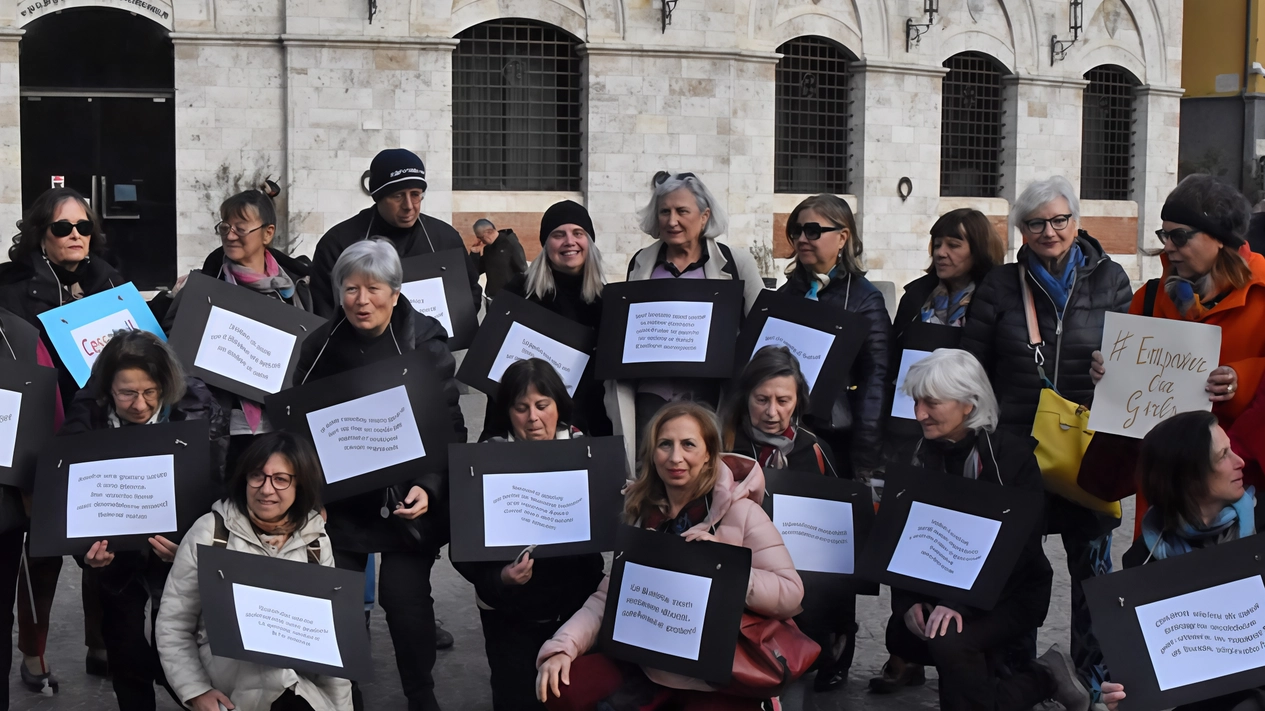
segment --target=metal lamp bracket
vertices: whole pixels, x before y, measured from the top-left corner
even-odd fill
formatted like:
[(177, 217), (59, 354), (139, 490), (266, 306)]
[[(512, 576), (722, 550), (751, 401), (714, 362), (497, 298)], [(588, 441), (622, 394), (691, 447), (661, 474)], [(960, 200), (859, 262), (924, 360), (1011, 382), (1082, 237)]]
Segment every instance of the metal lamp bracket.
[(1069, 0), (1069, 30), (1072, 34), (1071, 40), (1059, 40), (1057, 35), (1053, 35), (1051, 39), (1051, 66), (1065, 58), (1069, 50), (1078, 40), (1083, 29), (1083, 6), (1084, 0)]
[(662, 33), (666, 33), (666, 27), (672, 23), (672, 15), (679, 0), (662, 0), (661, 9), (661, 29)]
[(919, 44), (922, 37), (934, 24), (935, 16), (939, 11), (938, 6), (939, 0), (924, 0), (924, 11), (926, 14), (926, 21), (921, 23), (915, 22), (914, 18), (907, 19), (905, 28), (906, 30), (906, 51), (911, 52), (913, 44)]

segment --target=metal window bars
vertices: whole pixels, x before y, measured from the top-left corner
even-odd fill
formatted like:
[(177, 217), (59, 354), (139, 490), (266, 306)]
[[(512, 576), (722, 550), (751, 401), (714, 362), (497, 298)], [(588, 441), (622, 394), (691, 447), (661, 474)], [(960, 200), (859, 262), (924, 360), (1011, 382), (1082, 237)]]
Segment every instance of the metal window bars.
[(1083, 93), (1083, 120), (1081, 194), (1082, 199), (1113, 200), (1130, 200), (1132, 192), (1133, 170), (1134, 96), (1138, 83), (1128, 71), (1117, 66), (1107, 65), (1092, 69), (1083, 76), (1090, 82)]
[(948, 197), (996, 197), (1000, 188), (1003, 124), (1002, 69), (996, 60), (982, 53), (966, 52), (950, 57), (943, 65), (949, 69), (943, 80), (942, 116), (941, 183), (940, 195)]
[(783, 55), (776, 68), (775, 173), (775, 193), (822, 193), (845, 194), (850, 188), (851, 131), (850, 126), (852, 109), (850, 64), (855, 59), (846, 49), (834, 42), (820, 37), (807, 36), (789, 40), (776, 50)]
[(577, 54), (578, 40), (559, 28), (526, 19), (501, 19), (480, 24), (461, 32), (453, 58), (453, 186), (455, 190), (505, 190), (576, 191), (580, 189), (582, 140), (581, 121), (582, 102), (580, 60)]

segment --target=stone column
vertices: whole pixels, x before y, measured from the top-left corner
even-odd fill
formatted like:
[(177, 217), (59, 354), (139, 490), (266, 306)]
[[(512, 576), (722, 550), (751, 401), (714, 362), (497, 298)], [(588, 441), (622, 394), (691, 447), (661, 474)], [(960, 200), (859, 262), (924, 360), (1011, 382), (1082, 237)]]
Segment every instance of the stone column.
[(1004, 129), (1001, 191), (999, 196), (1013, 204), (1019, 193), (1032, 182), (1055, 175), (1063, 175), (1079, 190), (1081, 175), (1081, 146), (1083, 122), (1083, 94), (1088, 80), (1026, 75), (1011, 75), (1003, 78)]
[(1167, 195), (1177, 184), (1180, 113), (1180, 98), (1185, 91), (1178, 87), (1148, 85), (1140, 87), (1135, 91), (1135, 127), (1133, 199), (1138, 203), (1138, 234), (1139, 266), (1131, 271), (1131, 278), (1143, 280), (1160, 276), (1161, 266), (1158, 257), (1146, 256), (1145, 252), (1160, 248), (1153, 232), (1161, 226), (1160, 213)]

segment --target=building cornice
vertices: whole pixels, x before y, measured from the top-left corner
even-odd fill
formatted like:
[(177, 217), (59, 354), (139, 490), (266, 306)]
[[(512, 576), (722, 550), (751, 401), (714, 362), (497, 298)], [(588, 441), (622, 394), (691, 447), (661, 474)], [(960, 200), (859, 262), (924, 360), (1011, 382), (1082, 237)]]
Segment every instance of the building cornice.
[(631, 56), (653, 58), (663, 58), (727, 60), (760, 63), (776, 64), (782, 55), (775, 52), (765, 52), (753, 50), (702, 48), (679, 46), (668, 46), (622, 43), (603, 43), (585, 43), (576, 49), (579, 56)]
[(343, 48), (352, 49), (382, 49), (393, 48), (416, 49), (440, 49), (451, 50), (459, 44), (459, 39), (438, 36), (422, 37), (410, 37), (388, 36), (380, 37), (358, 36), (330, 36), (283, 34), (280, 38), (283, 44), (289, 47)]
[(1068, 77), (1035, 75), (1019, 75), (1013, 74), (1001, 77), (1003, 85), (1036, 86), (1082, 90), (1091, 83), (1085, 79)]
[(852, 63), (849, 67), (851, 71), (862, 73), (869, 72), (892, 74), (898, 74), (927, 77), (941, 77), (948, 73), (948, 69), (944, 67), (901, 63), (872, 59)]
[(1180, 98), (1185, 95), (1185, 89), (1180, 87), (1153, 85), (1142, 85), (1135, 88), (1135, 94), (1139, 96), (1153, 95)]

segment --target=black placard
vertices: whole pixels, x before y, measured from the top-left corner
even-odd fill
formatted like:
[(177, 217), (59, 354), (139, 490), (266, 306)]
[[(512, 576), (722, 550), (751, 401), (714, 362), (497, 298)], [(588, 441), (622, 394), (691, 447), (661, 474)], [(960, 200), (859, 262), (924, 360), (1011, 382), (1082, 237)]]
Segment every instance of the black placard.
[[(208, 511), (211, 505), (221, 495), (220, 484), (213, 478), (208, 424), (204, 419), (107, 429), (54, 438), (39, 457), (32, 508), (30, 554), (36, 557), (53, 557), (85, 554), (96, 541), (107, 538), (111, 552), (150, 549), (148, 538), (157, 534), (177, 542), (197, 519)], [(156, 530), (138, 534), (67, 538), (68, 488), (71, 467), (76, 464), (157, 455), (173, 455), (177, 528), (173, 530)], [(110, 493), (120, 493), (123, 489), (102, 486), (102, 501)]]
[[(0, 390), (18, 394), (21, 398), (18, 412), (0, 412), (0, 417), (16, 418), (17, 426), (12, 443), (13, 450), (10, 464), (6, 466), (0, 461), (0, 484), (18, 487), (29, 492), (33, 485), (38, 458), (45, 445), (53, 438), (55, 401), (57, 397), (57, 371), (53, 368), (15, 361), (5, 361), (0, 371)], [(11, 426), (11, 422), (4, 422), (4, 426)], [(1, 445), (7, 448), (8, 442)]]
[[(858, 571), (862, 577), (891, 586), (966, 604), (984, 610), (991, 610), (995, 605), (1033, 529), (1041, 519), (1044, 506), (1044, 494), (989, 482), (948, 475), (901, 464), (888, 464), (883, 497), (867, 547), (859, 558)], [(971, 588), (966, 589), (890, 572), (888, 568), (897, 546), (901, 540), (914, 502), (994, 520), (1001, 524), (993, 545), (986, 555), (986, 560)]]
[[(592, 357), (596, 339), (594, 330), (550, 311), (543, 307), (503, 290), (492, 301), (457, 373), (456, 379), (494, 398), (500, 382), (489, 377), (512, 326), (516, 323)], [(564, 381), (573, 380), (578, 381), (582, 373), (574, 376), (559, 369), (559, 373)], [(524, 353), (513, 354), (515, 360), (530, 357)], [(534, 357), (544, 357), (538, 353)]]
[(888, 428), (895, 435), (908, 437), (921, 436), (921, 427), (916, 420), (891, 415), (893, 401), (902, 383), (898, 381), (901, 361), (905, 350), (932, 352), (941, 348), (959, 348), (962, 329), (945, 325), (916, 322), (907, 325), (897, 345), (897, 357), (893, 362), (893, 368), (890, 376), (892, 384), (884, 409), (887, 416)]
[[(879, 585), (856, 574), (860, 556), (870, 538), (875, 518), (872, 490), (862, 482), (814, 473), (772, 469), (764, 469), (767, 495), (762, 506), (773, 521), (776, 497), (784, 495), (847, 503), (851, 505), (852, 517), (854, 574), (842, 574), (797, 569), (806, 589), (813, 588), (814, 599), (828, 598), (830, 593), (843, 594), (879, 595)], [(789, 531), (779, 529), (785, 543), (789, 535), (820, 535), (806, 526)]]
[[(431, 358), (423, 351), (413, 351), (403, 355), (301, 385), (268, 397), (265, 404), (270, 421), (279, 429), (300, 434), (315, 442), (325, 424), (312, 425), (309, 414), (400, 387), (405, 388), (411, 411), (426, 455), (345, 478), (345, 472), (330, 471), (326, 462), (322, 461), (326, 481), (322, 499), (327, 503), (415, 479), (422, 471), (443, 471), (447, 469), (448, 445), (455, 436), (445, 397)], [(389, 436), (393, 422), (339, 422), (338, 428), (349, 427), (341, 436), (370, 437), (357, 446), (368, 447), (390, 446), (373, 438)], [(316, 415), (317, 420), (333, 417), (331, 413)], [(382, 412), (383, 419), (390, 417), (392, 413)]]
[[(1265, 666), (1161, 691), (1137, 612), (1138, 607), (1241, 580), (1261, 577), (1265, 570), (1265, 536), (1254, 535), (1162, 560), (1154, 560), (1143, 566), (1087, 579), (1083, 583), (1096, 637), (1100, 640), (1112, 681), (1125, 685), (1126, 698), (1120, 705), (1122, 711), (1167, 709), (1265, 685)], [(1200, 653), (1181, 651), (1182, 647), (1262, 647), (1265, 643), (1261, 625), (1250, 623), (1265, 614), (1258, 610), (1241, 619), (1237, 614), (1245, 611), (1228, 599), (1220, 607), (1204, 611), (1222, 615), (1222, 619), (1188, 616), (1174, 618), (1171, 623), (1193, 625), (1169, 636), (1185, 638), (1174, 645), (1185, 660)], [(1213, 626), (1244, 627), (1240, 630), (1212, 630)]]
[[(441, 279), (452, 332), (448, 333), (447, 345), (451, 351), (466, 349), (471, 343), (479, 327), (476, 306), (471, 299), (470, 285), (466, 262), (468, 258), (464, 249), (451, 249), (402, 259), (404, 291), (409, 283), (436, 278)], [(413, 308), (426, 315), (434, 317), (435, 309), (421, 310), (415, 302)]]
[[(769, 319), (777, 319), (832, 335), (834, 339), (821, 363), (817, 377), (810, 390), (809, 414), (828, 419), (839, 392), (848, 385), (851, 367), (869, 333), (870, 320), (862, 315), (833, 307), (820, 302), (782, 292), (762, 290), (747, 316), (737, 341), (735, 375), (740, 375), (753, 356), (760, 337)], [(801, 368), (806, 361), (798, 344), (788, 342), (787, 347), (800, 359)]]
[[(596, 358), (596, 377), (601, 380), (680, 377), (685, 378), (728, 378), (732, 376), (735, 356), (734, 346), (743, 314), (743, 283), (737, 280), (656, 279), (607, 284), (603, 292), (603, 313)], [(662, 362), (624, 363), (625, 338), (635, 338), (637, 334), (629, 331), (629, 312), (634, 305), (673, 301), (712, 303), (705, 360), (701, 362)], [(657, 334), (667, 338), (680, 338), (672, 333)], [(662, 326), (663, 330), (672, 332), (671, 326)]]
[[(626, 481), (626, 456), (623, 437), (582, 437), (570, 440), (496, 442), (449, 445), (449, 482), (451, 533), (450, 556), (455, 562), (512, 560), (527, 546), (540, 542), (528, 540), (510, 545), (487, 547), (485, 533), (484, 477), (489, 475), (586, 470), (588, 474), (588, 513), (590, 525), (590, 540), (538, 545), (531, 555), (538, 558), (611, 551), (615, 546), (615, 532), (622, 514), (623, 500), (621, 490)], [(541, 516), (548, 517), (549, 500), (535, 501), (526, 491), (516, 503), (516, 507), (539, 511)], [(549, 521), (533, 514), (534, 525), (547, 526)], [(580, 493), (573, 491), (569, 500), (573, 501)]]
[[(704, 680), (719, 685), (727, 684), (731, 679), (735, 646), (742, 618), (751, 566), (751, 552), (748, 548), (707, 541), (688, 542), (677, 536), (622, 525), (616, 533), (617, 553), (610, 576), (607, 599), (599, 639), (600, 651), (612, 657), (645, 666)], [(613, 636), (617, 618), (624, 612), (646, 614), (671, 625), (672, 619), (643, 605), (626, 604), (623, 585), (625, 569), (629, 563), (662, 570), (708, 578), (711, 582), (697, 659), (686, 658), (615, 640)], [(669, 600), (662, 608), (670, 613), (672, 606)]]
[[(213, 307), (218, 308), (295, 336), (290, 354), (273, 354), (285, 358), (285, 375), (280, 389), (288, 388), (292, 382), (301, 347), (306, 337), (324, 323), (325, 319), (257, 292), (219, 280), (198, 272), (192, 272), (182, 290), (179, 307), (169, 340), (170, 345), (188, 372), (210, 385), (226, 390), (254, 402), (263, 402), (270, 392), (250, 384), (195, 365)], [(233, 334), (244, 342), (250, 342), (249, 325), (243, 325), (244, 333)], [(207, 343), (207, 348), (216, 348), (214, 344)], [(247, 363), (247, 367), (259, 364)]]
[[(364, 573), (231, 550), (205, 545), (198, 545), (198, 579), (203, 619), (212, 653), (216, 656), (240, 660), (267, 666), (368, 682), (373, 676), (373, 664), (363, 605)], [(245, 649), (236, 608), (234, 584), (330, 601), (341, 667), (308, 660)], [(263, 620), (254, 619), (257, 624), (268, 624)]]

